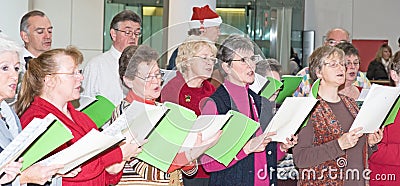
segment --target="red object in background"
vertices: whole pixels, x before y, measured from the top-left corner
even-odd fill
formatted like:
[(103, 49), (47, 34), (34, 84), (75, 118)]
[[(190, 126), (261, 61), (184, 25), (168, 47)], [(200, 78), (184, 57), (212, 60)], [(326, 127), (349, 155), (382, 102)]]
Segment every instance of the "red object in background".
[(381, 45), (385, 43), (388, 43), (388, 40), (372, 40), (354, 39), (356, 40), (352, 40), (352, 44), (358, 49), (360, 57), (360, 62), (361, 60), (359, 71), (365, 72), (368, 70), (368, 66), (371, 61), (375, 58), (376, 53)]

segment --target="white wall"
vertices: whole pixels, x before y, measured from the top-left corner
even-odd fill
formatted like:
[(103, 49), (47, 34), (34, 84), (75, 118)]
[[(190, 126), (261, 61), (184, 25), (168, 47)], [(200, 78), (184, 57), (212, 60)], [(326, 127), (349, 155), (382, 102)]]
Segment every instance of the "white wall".
[(19, 23), (21, 18), (26, 11), (27, 13), (28, 7), (28, 1), (24, 0), (0, 0), (0, 5), (1, 3), (0, 10), (1, 14), (0, 19), (0, 29), (3, 33), (7, 35), (13, 40), (18, 43), (23, 44), (22, 40), (20, 39), (19, 32)]
[(397, 40), (400, 35), (400, 24), (397, 24), (397, 20), (400, 16), (400, 12), (398, 9), (400, 6), (400, 0), (379, 0), (381, 1), (372, 0), (305, 0), (305, 30), (315, 30), (316, 37), (315, 40), (315, 46), (318, 47), (322, 45), (322, 38), (329, 29), (333, 27), (341, 27), (347, 29), (350, 33), (352, 39), (388, 39), (393, 51), (399, 50)]

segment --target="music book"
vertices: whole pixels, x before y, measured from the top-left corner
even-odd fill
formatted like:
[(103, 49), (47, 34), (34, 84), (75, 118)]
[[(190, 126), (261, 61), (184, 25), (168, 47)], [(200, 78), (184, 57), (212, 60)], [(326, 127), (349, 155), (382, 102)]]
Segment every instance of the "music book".
[(93, 129), (76, 142), (67, 148), (62, 150), (40, 162), (46, 165), (62, 164), (65, 166), (56, 173), (65, 174), (94, 157), (118, 144), (125, 139), (123, 136), (110, 136), (102, 133), (95, 129)]
[(356, 101), (357, 104), (359, 108), (361, 108), (364, 101), (368, 93), (369, 89), (362, 89), (359, 96)]
[[(394, 118), (397, 113), (396, 109), (398, 110), (399, 105), (395, 103), (399, 100), (400, 88), (398, 87), (394, 87), (384, 86), (376, 84), (373, 84), (370, 89), (359, 112), (352, 125), (349, 131), (350, 131), (358, 127), (363, 127), (363, 129), (359, 132), (364, 133), (373, 133), (378, 130), (381, 126), (385, 124), (385, 120), (388, 120), (388, 116), (393, 118), (389, 119), (394, 121)], [(393, 112), (391, 117), (391, 111)]]
[(276, 135), (271, 136), (272, 141), (287, 143), (286, 138), (291, 138), (291, 135), (296, 133), (296, 132), (308, 117), (311, 111), (315, 105), (318, 101), (318, 100), (312, 97), (287, 97), (277, 112), (269, 123), (264, 133), (271, 132), (276, 132)]
[(81, 96), (81, 99), (79, 99), (79, 103), (80, 105), (78, 110), (79, 110), (88, 115), (93, 121), (97, 126), (99, 128), (100, 128), (111, 118), (113, 110), (115, 109), (115, 105), (109, 100), (101, 95), (96, 95), (95, 99), (85, 96)]
[(279, 92), (275, 101), (277, 103), (278, 103), (282, 104), (286, 97), (292, 97), (293, 94), (298, 87), (301, 82), (303, 77), (300, 76), (284, 75), (282, 77), (283, 84), (282, 86), (282, 90)]
[(67, 142), (73, 138), (72, 132), (62, 123), (58, 120), (55, 120), (53, 124), (39, 137), (35, 140), (33, 144), (22, 154), (23, 160), (21, 171), (25, 170), (27, 168), (41, 159), (47, 155), (60, 146)]
[(221, 130), (227, 124), (229, 119), (233, 116), (230, 112), (226, 114), (222, 115), (202, 115), (198, 116), (189, 133), (182, 146), (181, 151), (185, 151), (190, 149), (193, 148), (196, 142), (198, 133), (202, 133), (202, 140), (204, 141), (209, 139), (216, 135), (220, 129)]
[(248, 87), (256, 93), (268, 99), (277, 91), (282, 87), (283, 83), (280, 81), (271, 77), (267, 77), (265, 78), (258, 74), (257, 73), (255, 77), (256, 77), (254, 82)]
[(136, 143), (141, 144), (143, 143), (143, 140), (147, 139), (157, 126), (169, 110), (168, 108), (161, 106), (151, 105), (136, 101), (133, 101), (114, 122), (109, 126), (102, 131), (105, 134), (112, 136), (123, 134), (127, 139), (133, 139)]
[[(34, 118), (15, 138), (0, 154), (0, 170), (3, 170), (7, 164), (14, 161), (18, 159), (23, 152), (41, 135), (56, 121), (56, 117), (52, 114), (48, 114), (44, 119)], [(1, 175), (4, 172), (0, 172)]]
[(208, 155), (226, 166), (230, 165), (229, 164), (239, 152), (259, 127), (260, 125), (259, 123), (246, 116), (241, 113), (236, 111), (231, 110), (227, 112), (232, 115), (227, 124), (222, 128), (223, 132), (217, 144), (212, 147), (204, 153)]

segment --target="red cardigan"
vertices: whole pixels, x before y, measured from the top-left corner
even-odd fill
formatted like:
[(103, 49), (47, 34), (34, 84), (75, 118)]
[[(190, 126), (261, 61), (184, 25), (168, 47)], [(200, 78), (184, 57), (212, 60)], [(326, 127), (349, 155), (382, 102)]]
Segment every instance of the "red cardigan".
[[(400, 139), (398, 136), (400, 133), (400, 112), (398, 112), (396, 117), (394, 123), (389, 125), (385, 127), (382, 141), (378, 145), (378, 150), (373, 153), (369, 159), (369, 167), (372, 171), (370, 178), (370, 185), (388, 185), (399, 186), (400, 184), (400, 149)], [(392, 176), (395, 175), (395, 178)]]
[[(69, 141), (58, 148), (51, 153), (52, 154), (66, 148), (76, 142), (93, 128), (97, 129), (95, 123), (85, 114), (76, 110), (70, 102), (67, 107), (67, 108), (71, 115), (73, 121), (66, 116), (58, 109), (50, 103), (39, 97), (35, 97), (34, 100), (29, 107), (23, 114), (20, 119), (22, 128), (25, 128), (33, 118), (44, 118), (47, 114), (52, 113), (63, 123), (70, 129), (74, 137), (74, 138)], [(75, 178), (63, 178), (62, 181), (63, 186), (98, 186), (112, 184), (117, 184), (122, 174), (122, 170), (119, 174), (113, 175), (106, 172), (105, 168), (111, 165), (122, 161), (122, 153), (120, 148), (115, 148), (86, 162), (81, 166), (82, 170)]]
[[(205, 102), (207, 98), (211, 96), (215, 91), (215, 87), (210, 83), (207, 80), (203, 81), (202, 87), (198, 88), (194, 88), (188, 87), (181, 73), (177, 70), (176, 76), (172, 79), (165, 85), (161, 91), (161, 102), (169, 101), (180, 105), (195, 111), (196, 115), (201, 115), (201, 108)], [(196, 173), (195, 178), (209, 178), (209, 174), (205, 172), (203, 166), (199, 165), (197, 175)], [(179, 95), (178, 93), (179, 90)]]

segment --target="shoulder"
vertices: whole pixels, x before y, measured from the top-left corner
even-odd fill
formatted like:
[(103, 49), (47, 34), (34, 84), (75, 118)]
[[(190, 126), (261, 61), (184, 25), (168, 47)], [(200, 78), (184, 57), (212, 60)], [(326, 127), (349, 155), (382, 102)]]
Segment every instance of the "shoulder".
[(100, 64), (98, 63), (103, 63), (107, 61), (107, 59), (111, 57), (111, 52), (109, 51), (107, 51), (105, 52), (95, 56), (89, 60), (86, 66), (97, 66)]
[(40, 108), (35, 105), (30, 105), (28, 109), (24, 112), (20, 118), (20, 120), (22, 128), (26, 127), (34, 118), (44, 118), (48, 114), (50, 113), (45, 110)]

